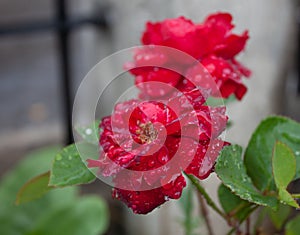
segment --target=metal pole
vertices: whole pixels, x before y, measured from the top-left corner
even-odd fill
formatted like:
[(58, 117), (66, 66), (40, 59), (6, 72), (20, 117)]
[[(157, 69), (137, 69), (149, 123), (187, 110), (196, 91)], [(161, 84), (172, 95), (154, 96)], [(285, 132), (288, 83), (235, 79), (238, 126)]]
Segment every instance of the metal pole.
[(297, 85), (297, 92), (299, 96), (300, 94), (300, 6), (298, 2), (297, 7), (296, 17), (297, 23), (297, 53), (296, 64), (296, 68), (298, 75), (297, 73), (298, 78)]
[[(72, 106), (73, 108), (72, 100), (73, 102), (72, 93), (70, 70), (70, 65), (69, 46), (68, 44), (70, 31), (68, 27), (60, 27), (57, 31), (59, 51), (61, 72), (62, 80), (62, 86), (63, 106), (65, 114), (64, 117), (65, 118), (64, 122), (66, 126), (65, 143), (70, 145), (73, 141), (72, 126)], [(66, 9), (67, 9), (66, 4), (66, 0), (56, 0), (56, 15), (58, 23), (64, 26), (68, 20)]]

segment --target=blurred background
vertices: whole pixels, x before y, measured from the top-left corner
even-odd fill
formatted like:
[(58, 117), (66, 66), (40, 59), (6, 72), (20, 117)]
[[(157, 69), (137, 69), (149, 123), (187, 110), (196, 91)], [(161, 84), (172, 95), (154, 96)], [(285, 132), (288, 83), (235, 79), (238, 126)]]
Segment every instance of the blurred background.
[[(235, 124), (227, 133), (228, 140), (245, 146), (258, 123), (266, 116), (272, 114), (283, 114), (300, 121), (300, 107), (299, 50), (300, 34), (298, 1), (288, 0), (233, 0), (229, 1), (213, 0), (176, 0), (164, 1), (130, 0), (126, 1), (116, 0), (0, 0), (0, 172), (0, 177), (7, 173), (31, 151), (45, 146), (66, 144), (72, 141), (70, 131), (70, 117), (72, 109), (72, 100), (81, 81), (90, 69), (103, 58), (119, 50), (140, 44), (139, 40), (146, 21), (154, 21), (183, 15), (197, 22), (201, 22), (208, 14), (218, 11), (228, 11), (233, 15), (237, 33), (249, 28), (250, 38), (246, 51), (238, 58), (253, 71), (253, 76), (246, 83), (250, 90), (241, 103), (234, 104), (229, 107), (229, 114)], [(168, 203), (148, 216), (135, 216), (119, 202), (111, 200), (109, 187), (99, 181), (83, 188), (82, 192), (102, 195), (108, 201), (111, 213), (110, 228), (107, 234), (182, 234), (178, 219), (181, 213), (175, 203)], [(215, 195), (216, 180), (213, 176), (204, 182)], [(221, 234), (224, 224), (217, 222), (217, 234)], [(217, 216), (212, 213), (211, 218), (218, 221)]]

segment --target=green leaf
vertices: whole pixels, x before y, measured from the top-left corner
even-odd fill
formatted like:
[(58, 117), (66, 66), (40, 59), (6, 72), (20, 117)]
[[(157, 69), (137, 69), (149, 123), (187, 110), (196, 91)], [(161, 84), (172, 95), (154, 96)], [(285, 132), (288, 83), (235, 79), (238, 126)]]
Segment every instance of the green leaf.
[(74, 187), (52, 190), (41, 198), (18, 206), (15, 205), (15, 198), (20, 188), (30, 179), (35, 176), (47, 171), (51, 167), (51, 163), (55, 154), (59, 151), (60, 147), (48, 147), (35, 151), (27, 156), (22, 157), (22, 160), (9, 172), (1, 178), (0, 185), (0, 199), (1, 203), (0, 210), (0, 234), (11, 235), (25, 234), (29, 231), (31, 227), (35, 225), (36, 221), (46, 216), (53, 211), (63, 206), (72, 204), (77, 196), (78, 188)]
[(298, 208), (299, 208), (299, 206), (290, 193), (284, 188), (279, 188), (278, 197), (279, 195), (280, 202), (285, 204), (285, 203), (293, 207)]
[(239, 197), (232, 193), (229, 188), (228, 189), (225, 185), (221, 184), (218, 189), (218, 197), (221, 205), (225, 212), (228, 214), (241, 205), (244, 201)]
[(278, 209), (277, 211), (272, 210), (268, 208), (267, 212), (273, 224), (278, 231), (280, 231), (285, 222), (288, 218), (291, 212), (291, 207), (287, 206), (288, 205), (279, 204)]
[(50, 175), (50, 171), (35, 177), (26, 183), (20, 190), (17, 195), (16, 203), (17, 205), (31, 201), (35, 199), (39, 198), (53, 188), (48, 186)]
[[(102, 234), (107, 224), (109, 216), (105, 208), (104, 201), (100, 199), (87, 199), (83, 196), (78, 198), (78, 187), (69, 187), (61, 189), (54, 189), (38, 199), (15, 207), (15, 197), (18, 191), (29, 179), (46, 171), (50, 168), (54, 156), (60, 150), (57, 146), (36, 151), (23, 159), (18, 165), (1, 179), (0, 184), (0, 199), (1, 203), (0, 216), (0, 234), (7, 235), (34, 235), (38, 235), (41, 230), (41, 235), (48, 234), (45, 230), (50, 231), (56, 230), (53, 234), (61, 235), (59, 234), (69, 235), (80, 234), (81, 230), (86, 235)], [(65, 222), (75, 230), (80, 231), (77, 233), (60, 225), (61, 230), (54, 228), (61, 223)], [(76, 216), (76, 218), (81, 217), (81, 220), (77, 219), (67, 211), (72, 211)], [(43, 224), (46, 222), (50, 223), (52, 222), (56, 224)], [(91, 200), (92, 202), (86, 202), (86, 200)], [(84, 218), (89, 218), (88, 222)], [(97, 200), (100, 202), (93, 202)], [(53, 228), (49, 228), (51, 225)], [(86, 214), (91, 213), (91, 215)]]
[(226, 100), (225, 98), (208, 97), (206, 101), (206, 105), (215, 107), (218, 106), (222, 106), (227, 105), (236, 101), (238, 100), (236, 99), (235, 95), (233, 95), (229, 96)]
[(300, 178), (300, 124), (290, 119), (283, 117), (274, 116), (268, 118), (261, 122), (253, 134), (250, 141), (246, 151), (244, 160), (248, 175), (250, 176), (255, 186), (261, 191), (275, 191), (276, 189), (275, 183), (273, 178), (272, 169), (272, 154), (273, 148), (276, 142), (279, 141), (287, 145), (291, 148), (294, 153), (296, 157), (296, 174), (294, 178)]
[(278, 141), (274, 146), (272, 163), (274, 179), (276, 184), (278, 188), (282, 188), (280, 187), (286, 188), (288, 185), (293, 179), (295, 175), (296, 169), (296, 160), (294, 155), (291, 149), (286, 145)]
[(276, 142), (274, 148), (272, 162), (273, 172), (275, 183), (279, 191), (279, 197), (280, 201), (294, 207), (299, 208), (299, 206), (293, 198), (292, 196), (286, 189), (288, 185), (293, 179), (295, 175), (296, 169), (296, 160), (294, 155), (291, 149), (286, 145), (280, 142)]
[(298, 214), (298, 216), (294, 218), (287, 223), (286, 228), (285, 235), (299, 235), (300, 227), (300, 217)]
[[(75, 185), (84, 184), (89, 183), (95, 180), (95, 175), (90, 171), (82, 160), (78, 151), (74, 144), (65, 148), (59, 153), (55, 157), (51, 171), (49, 186), (60, 187)], [(89, 150), (89, 146), (91, 151), (91, 155), (98, 153), (92, 153), (95, 147), (87, 144), (78, 144), (80, 148), (85, 148)]]
[(94, 196), (87, 196), (77, 201), (75, 204), (60, 208), (37, 222), (37, 225), (26, 235), (52, 235), (56, 234), (73, 235), (80, 235), (84, 234), (89, 235), (96, 235), (103, 234), (106, 230), (108, 226), (108, 209), (104, 201), (98, 197)]
[(99, 127), (100, 121), (98, 120), (96, 121), (90, 125), (86, 126), (80, 126), (76, 127), (76, 130), (77, 132), (86, 142), (94, 144), (98, 144), (99, 142)]
[(221, 184), (218, 189), (218, 197), (221, 205), (226, 214), (232, 216), (238, 221), (240, 222), (244, 221), (253, 210), (252, 204), (251, 204), (247, 201), (243, 200), (239, 197), (232, 193), (229, 188), (228, 189), (225, 185)]
[(235, 145), (231, 145), (233, 146), (228, 146), (223, 149), (218, 159), (215, 167), (215, 171), (220, 179), (222, 180), (223, 184), (229, 188), (232, 192), (241, 198), (252, 203), (259, 205), (267, 206), (276, 209), (278, 203), (277, 199), (271, 196), (265, 196), (256, 190), (249, 176), (247, 175), (245, 167), (242, 160), (242, 147)]

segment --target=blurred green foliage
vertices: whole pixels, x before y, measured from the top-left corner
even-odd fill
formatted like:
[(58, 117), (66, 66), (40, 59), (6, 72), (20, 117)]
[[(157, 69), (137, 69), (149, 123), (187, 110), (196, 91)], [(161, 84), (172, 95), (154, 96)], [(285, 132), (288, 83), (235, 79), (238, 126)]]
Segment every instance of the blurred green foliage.
[(33, 201), (16, 206), (16, 196), (21, 187), (30, 179), (49, 170), (53, 161), (54, 157), (60, 149), (59, 147), (50, 147), (34, 152), (25, 158), (10, 172), (3, 177), (0, 183), (0, 234), (7, 235), (96, 235), (103, 234), (107, 228), (109, 220), (109, 215), (106, 203), (99, 196), (78, 196), (79, 187), (73, 187), (53, 189), (41, 198)]

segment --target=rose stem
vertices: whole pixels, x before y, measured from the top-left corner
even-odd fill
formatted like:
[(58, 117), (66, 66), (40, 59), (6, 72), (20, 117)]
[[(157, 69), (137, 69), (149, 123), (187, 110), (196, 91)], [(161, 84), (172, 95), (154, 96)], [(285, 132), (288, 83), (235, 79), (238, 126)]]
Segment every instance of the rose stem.
[(250, 216), (249, 216), (246, 221), (246, 235), (250, 235)]
[(196, 177), (193, 176), (188, 174), (185, 174), (196, 188), (198, 191), (204, 198), (209, 206), (217, 213), (223, 218), (227, 221), (227, 217), (226, 216), (217, 206), (213, 201), (205, 190), (196, 178)]
[(207, 227), (208, 233), (210, 235), (214, 235), (213, 228), (212, 230), (211, 222), (209, 218), (209, 215), (205, 202), (204, 202), (202, 194), (201, 195), (199, 191), (197, 191), (197, 195), (199, 200), (201, 213), (203, 216)]

